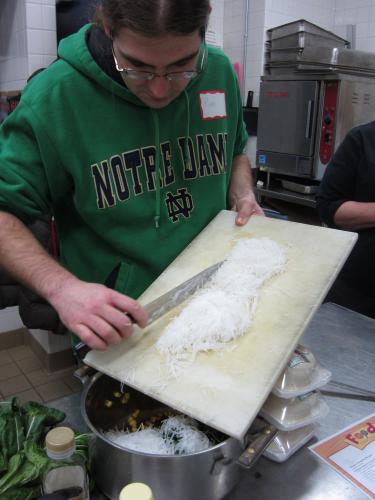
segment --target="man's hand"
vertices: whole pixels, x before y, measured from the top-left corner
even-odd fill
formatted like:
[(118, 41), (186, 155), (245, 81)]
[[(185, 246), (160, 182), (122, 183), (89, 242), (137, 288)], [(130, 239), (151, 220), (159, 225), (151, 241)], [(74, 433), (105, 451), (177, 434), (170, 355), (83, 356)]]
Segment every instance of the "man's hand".
[(262, 208), (258, 205), (252, 187), (251, 166), (248, 157), (242, 154), (234, 157), (232, 168), (232, 174), (228, 194), (228, 198), (231, 209), (238, 212), (235, 223), (240, 226), (244, 225), (252, 215), (264, 215)]
[(231, 210), (237, 211), (238, 213), (235, 220), (236, 225), (241, 226), (246, 224), (249, 219), (252, 215), (259, 215), (263, 216), (264, 214), (263, 210), (257, 203), (253, 192), (251, 191), (248, 195), (240, 198), (236, 201), (234, 205), (232, 205)]
[(121, 340), (131, 335), (133, 331), (132, 320), (143, 327), (147, 324), (147, 314), (138, 302), (103, 285), (84, 282), (73, 277), (65, 282), (49, 299), (51, 304), (57, 311), (61, 320), (69, 330), (76, 334), (83, 342), (93, 349), (104, 350), (111, 344), (119, 344)]
[(43, 297), (54, 307), (65, 326), (74, 333), (91, 348), (103, 350), (110, 344), (118, 344), (122, 339), (131, 335), (133, 328), (129, 315), (141, 327), (145, 327), (147, 320), (147, 314), (138, 302), (102, 285), (84, 282), (78, 279), (51, 257), (21, 221), (11, 214), (0, 212), (0, 264), (17, 280)]

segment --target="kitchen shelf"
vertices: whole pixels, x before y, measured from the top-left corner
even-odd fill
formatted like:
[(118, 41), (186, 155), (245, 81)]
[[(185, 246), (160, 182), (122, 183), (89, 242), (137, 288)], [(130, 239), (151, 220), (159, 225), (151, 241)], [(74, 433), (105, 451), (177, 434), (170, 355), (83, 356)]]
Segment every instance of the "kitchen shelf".
[(255, 192), (258, 198), (262, 197), (271, 198), (287, 201), (289, 202), (306, 206), (313, 208), (316, 208), (316, 202), (314, 194), (310, 195), (301, 193), (294, 192), (285, 189), (281, 187), (271, 186), (273, 187), (265, 188), (255, 187)]

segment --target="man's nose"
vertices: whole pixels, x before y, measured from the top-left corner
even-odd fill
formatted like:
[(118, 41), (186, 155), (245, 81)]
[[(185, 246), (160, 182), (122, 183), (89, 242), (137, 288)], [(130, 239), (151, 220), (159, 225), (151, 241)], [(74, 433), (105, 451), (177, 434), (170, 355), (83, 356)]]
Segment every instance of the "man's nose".
[(165, 97), (168, 93), (170, 89), (171, 83), (166, 77), (166, 76), (155, 75), (155, 76), (149, 83), (149, 88), (152, 94), (155, 98), (161, 98)]

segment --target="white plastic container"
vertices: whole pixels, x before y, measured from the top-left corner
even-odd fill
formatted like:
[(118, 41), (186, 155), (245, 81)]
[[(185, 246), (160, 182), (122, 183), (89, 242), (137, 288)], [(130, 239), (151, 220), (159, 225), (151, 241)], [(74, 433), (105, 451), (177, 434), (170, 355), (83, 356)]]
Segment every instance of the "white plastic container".
[(293, 355), (289, 361), (285, 370), (280, 376), (271, 392), (279, 397), (288, 399), (311, 392), (327, 384), (331, 378), (332, 375), (330, 371), (322, 367), (316, 360), (312, 352), (306, 346), (298, 345)]
[(329, 407), (318, 390), (289, 399), (280, 398), (271, 394), (260, 411), (260, 413), (268, 422), (272, 424), (278, 429), (284, 431), (291, 431), (305, 426), (314, 423), (323, 418), (329, 413)]
[(311, 439), (314, 435), (316, 426), (312, 424), (292, 431), (279, 431), (273, 440), (263, 453), (265, 457), (277, 462), (284, 462)]

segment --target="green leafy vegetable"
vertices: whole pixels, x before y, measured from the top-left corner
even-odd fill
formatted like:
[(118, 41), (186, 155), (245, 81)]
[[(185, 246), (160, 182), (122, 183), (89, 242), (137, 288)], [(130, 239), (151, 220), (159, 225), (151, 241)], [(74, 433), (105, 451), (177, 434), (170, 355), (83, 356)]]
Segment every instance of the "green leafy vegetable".
[(0, 499), (3, 492), (4, 493), (9, 487), (8, 485), (11, 484), (12, 479), (14, 478), (19, 471), (24, 461), (25, 457), (24, 452), (19, 452), (11, 457), (9, 461), (7, 472), (1, 477), (0, 482)]
[(1, 449), (0, 454), (0, 473), (7, 470), (7, 460), (5, 454), (4, 454)]
[(24, 404), (22, 408), (25, 413), (25, 438), (39, 441), (44, 432), (44, 426), (53, 426), (61, 422), (65, 418), (65, 414), (61, 411), (53, 408), (46, 407), (36, 402), (31, 401), (25, 404)]
[[(43, 475), (50, 467), (63, 466), (64, 462), (52, 461), (46, 454), (44, 447), (44, 440), (49, 428), (58, 424), (64, 420), (65, 414), (59, 410), (44, 406), (36, 402), (29, 402), (21, 406), (18, 399), (14, 397), (4, 401), (0, 401), (0, 500), (31, 500), (41, 495), (42, 491), (41, 487)], [(83, 434), (75, 432), (76, 452), (83, 458), (88, 471), (90, 466), (90, 444), (93, 434)]]
[(38, 497), (42, 495), (42, 489), (40, 485), (34, 485), (36, 486), (22, 487), (21, 488), (17, 487), (11, 488), (1, 495), (1, 500), (31, 500)]

